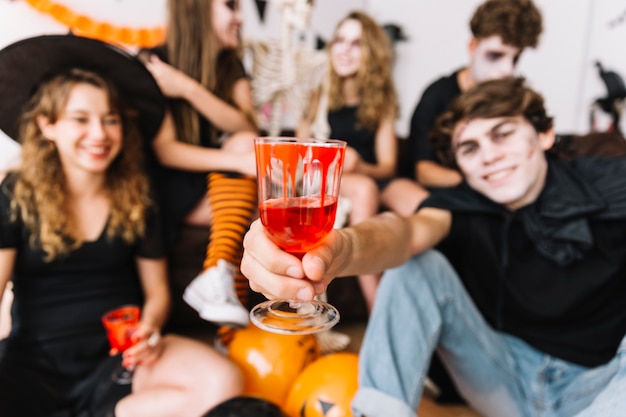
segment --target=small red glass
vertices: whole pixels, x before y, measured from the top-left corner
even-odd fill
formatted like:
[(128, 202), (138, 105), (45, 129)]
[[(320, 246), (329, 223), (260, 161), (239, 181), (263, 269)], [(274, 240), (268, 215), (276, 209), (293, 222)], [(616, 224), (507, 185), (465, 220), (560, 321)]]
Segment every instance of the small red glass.
[[(131, 337), (139, 322), (141, 311), (139, 306), (131, 305), (126, 305), (107, 312), (102, 317), (102, 322), (107, 332), (107, 336), (111, 347), (121, 353), (136, 344)], [(121, 368), (116, 370), (112, 376), (113, 381), (120, 384), (129, 384), (132, 380), (132, 370), (121, 366)]]
[[(346, 142), (337, 140), (302, 139), (289, 137), (259, 137), (255, 141), (259, 195), (259, 215), (272, 240), (284, 250), (299, 257), (321, 243), (332, 229), (334, 224)], [(303, 334), (319, 332), (335, 325), (339, 319), (339, 312), (328, 303), (317, 300), (306, 302), (290, 300), (270, 300), (255, 306), (250, 313), (251, 321), (260, 328), (277, 333), (290, 334)]]

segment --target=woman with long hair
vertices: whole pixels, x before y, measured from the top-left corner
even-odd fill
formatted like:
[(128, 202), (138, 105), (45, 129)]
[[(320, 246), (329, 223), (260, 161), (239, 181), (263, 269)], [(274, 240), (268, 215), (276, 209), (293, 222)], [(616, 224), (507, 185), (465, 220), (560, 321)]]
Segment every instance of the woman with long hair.
[(249, 289), (247, 281), (239, 271), (243, 236), (255, 214), (257, 197), (253, 140), (257, 132), (250, 84), (239, 56), (242, 17), (238, 0), (168, 0), (168, 20), (165, 45), (139, 54), (169, 100), (169, 112), (161, 132), (152, 145), (161, 167), (157, 169), (156, 182), (160, 202), (171, 236), (175, 236), (175, 230), (184, 224), (211, 226), (207, 254), (202, 273), (191, 282), (182, 296), (206, 320), (218, 323), (244, 325), (248, 324), (248, 312), (244, 307)]
[[(327, 80), (319, 89), (313, 92), (309, 110), (300, 122), (297, 131), (297, 136), (319, 135), (326, 125), (330, 128), (330, 137), (348, 141), (340, 194), (350, 202), (351, 208), (348, 215), (348, 224), (357, 224), (377, 213), (381, 204), (391, 208), (398, 196), (388, 193), (385, 187), (396, 173), (397, 157), (397, 141), (394, 125), (398, 112), (397, 98), (392, 75), (392, 50), (389, 37), (372, 18), (363, 12), (353, 11), (340, 21), (328, 48), (330, 67)], [(367, 307), (371, 311), (380, 274), (358, 276)]]
[[(11, 279), (13, 286), (12, 324), (9, 336), (0, 342), (0, 413), (3, 417), (40, 416), (115, 416), (120, 417), (197, 415), (243, 391), (243, 381), (237, 366), (203, 343), (174, 335), (160, 335), (171, 306), (162, 236), (143, 163), (144, 139), (152, 138), (161, 124), (165, 103), (149, 72), (129, 56), (98, 41), (72, 36), (53, 36), (28, 39), (10, 46), (0, 52), (0, 91), (10, 93), (11, 98), (0, 105), (0, 128), (22, 144), (21, 166), (4, 174), (0, 184), (0, 293)], [(141, 306), (141, 317), (131, 336), (133, 346), (120, 353), (110, 347), (101, 319), (104, 313), (123, 305)], [(111, 381), (112, 372), (121, 365), (134, 370), (131, 385), (117, 385)], [(13, 125), (20, 119), (19, 132)]]

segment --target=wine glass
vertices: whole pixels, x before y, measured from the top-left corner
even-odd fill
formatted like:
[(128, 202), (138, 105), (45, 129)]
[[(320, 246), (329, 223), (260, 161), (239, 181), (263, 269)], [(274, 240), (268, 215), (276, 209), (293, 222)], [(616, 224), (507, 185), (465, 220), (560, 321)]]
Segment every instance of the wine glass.
[[(103, 324), (107, 332), (107, 336), (111, 347), (121, 353), (131, 347), (136, 343), (131, 337), (136, 328), (140, 318), (140, 307), (135, 305), (126, 305), (106, 312), (102, 317)], [(122, 365), (112, 373), (112, 380), (119, 384), (130, 384), (132, 381), (133, 371)]]
[[(346, 142), (337, 140), (302, 139), (289, 137), (258, 137), (255, 141), (259, 196), (259, 216), (272, 241), (284, 250), (300, 258), (308, 251), (321, 243), (333, 227), (335, 217)], [(284, 334), (308, 334), (318, 332), (334, 326), (339, 321), (339, 312), (331, 305), (322, 301), (269, 300), (256, 305), (250, 312), (251, 321), (261, 329)]]

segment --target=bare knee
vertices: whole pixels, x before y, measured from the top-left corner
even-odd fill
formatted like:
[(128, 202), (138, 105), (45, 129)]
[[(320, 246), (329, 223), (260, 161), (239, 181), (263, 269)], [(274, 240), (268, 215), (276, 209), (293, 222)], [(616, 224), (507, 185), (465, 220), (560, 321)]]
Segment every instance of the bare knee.
[(351, 217), (351, 224), (354, 224), (374, 215), (378, 210), (380, 204), (378, 187), (375, 181), (371, 178), (363, 175), (353, 174), (348, 174), (342, 180), (342, 194), (349, 199), (352, 204)]
[(386, 187), (381, 196), (382, 204), (389, 209), (403, 216), (409, 216), (414, 213), (420, 204), (428, 195), (428, 191), (416, 182), (405, 178), (400, 178), (394, 180)]
[(163, 338), (163, 351), (161, 356), (155, 364), (148, 367), (139, 367), (133, 379), (133, 393), (147, 392), (154, 390), (164, 397), (170, 388), (173, 392), (172, 397), (179, 398), (181, 394), (184, 398), (181, 402), (185, 403), (187, 409), (202, 412), (225, 400), (241, 394), (244, 386), (243, 376), (238, 366), (223, 355), (216, 351), (206, 344), (192, 339), (169, 335)]
[(245, 153), (253, 151), (254, 147), (254, 138), (257, 136), (252, 132), (243, 131), (234, 133), (222, 144), (222, 149), (232, 152)]
[(198, 226), (202, 226), (209, 227), (212, 222), (213, 213), (212, 208), (210, 202), (207, 198), (203, 197), (192, 209), (186, 216), (184, 219), (184, 223), (189, 225)]

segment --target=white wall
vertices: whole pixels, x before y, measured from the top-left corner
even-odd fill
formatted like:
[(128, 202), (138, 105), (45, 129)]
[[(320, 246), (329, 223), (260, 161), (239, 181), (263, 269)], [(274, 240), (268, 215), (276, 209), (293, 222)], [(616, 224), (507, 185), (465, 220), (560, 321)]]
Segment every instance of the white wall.
[[(588, 18), (590, 30), (588, 53), (583, 64), (585, 71), (581, 83), (580, 100), (582, 105), (588, 107), (590, 101), (596, 98), (606, 96), (606, 89), (598, 76), (593, 64), (596, 60), (600, 60), (606, 69), (616, 70), (626, 82), (626, 2), (615, 0), (593, 2), (594, 7)], [(626, 114), (622, 113), (621, 131), (626, 133)], [(587, 127), (585, 120), (581, 120), (580, 126)]]
[[(20, 39), (43, 33), (64, 33), (66, 29), (40, 13), (34, 12), (26, 2), (20, 1), (13, 2), (3, 1), (0, 4), (0, 29), (0, 48)], [(17, 163), (19, 154), (19, 148), (17, 144), (7, 137), (4, 133), (0, 131), (0, 170), (6, 167)], [(0, 97), (0, 100), (6, 100), (6, 97)]]
[[(520, 61), (519, 72), (527, 77), (532, 85), (544, 94), (549, 111), (556, 117), (557, 132), (583, 133), (589, 131), (588, 112), (592, 100), (607, 94), (593, 64), (598, 58), (607, 67), (626, 77), (626, 4), (623, 0), (535, 0), (545, 16), (545, 30), (538, 49), (526, 52)], [(423, 90), (431, 81), (465, 64), (470, 36), (468, 21), (479, 0), (317, 0), (311, 23), (312, 28), (308, 36), (311, 43), (316, 34), (328, 40), (337, 21), (353, 8), (361, 8), (369, 12), (381, 23), (396, 23), (402, 26), (410, 40), (396, 44), (395, 76), (401, 103), (401, 117), (397, 123), (397, 131), (402, 136), (406, 135), (411, 114)], [(82, 0), (58, 0), (78, 10), (105, 21), (115, 21), (121, 24), (154, 25), (164, 21), (164, 0), (101, 0), (89, 2)], [(47, 33), (64, 33), (67, 29), (47, 16), (36, 11), (23, 1), (0, 1), (0, 47), (26, 37)], [(272, 4), (268, 4), (265, 24), (259, 21), (253, 0), (242, 0), (245, 20), (244, 36), (264, 38), (278, 36), (278, 15)], [(0, 168), (5, 158), (11, 159), (17, 148), (0, 133)]]
[[(310, 28), (307, 41), (314, 41), (316, 35), (320, 35), (323, 39), (329, 39), (332, 34), (337, 22), (351, 10), (356, 9), (367, 9), (367, 0), (316, 0), (315, 5), (311, 13)], [(279, 36), (279, 26), (280, 18), (278, 6), (269, 2), (266, 7), (265, 18), (263, 22), (259, 20), (253, 0), (241, 0), (242, 8), (244, 16), (243, 36), (265, 39), (271, 38), (275, 38)]]

